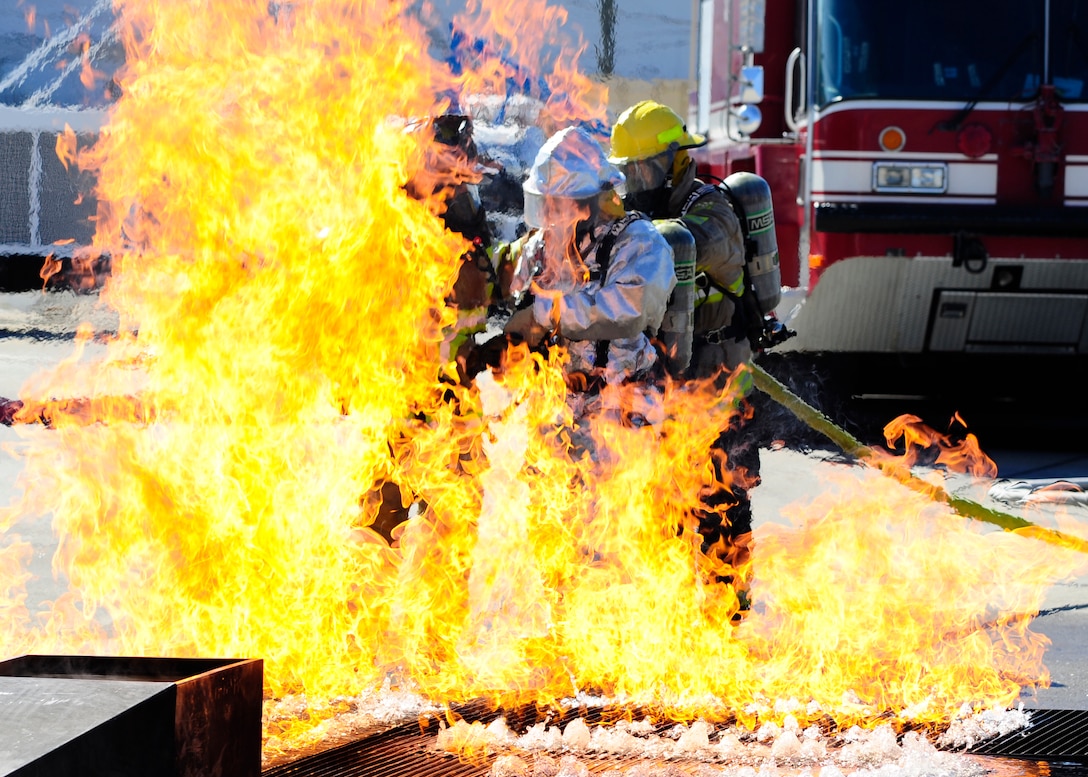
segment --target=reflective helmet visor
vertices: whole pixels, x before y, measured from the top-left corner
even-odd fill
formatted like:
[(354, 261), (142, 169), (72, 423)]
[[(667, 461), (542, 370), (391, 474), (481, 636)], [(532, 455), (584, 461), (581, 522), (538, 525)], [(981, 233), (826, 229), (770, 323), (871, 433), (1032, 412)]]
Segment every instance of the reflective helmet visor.
[(636, 193), (658, 189), (662, 187), (667, 183), (672, 165), (672, 153), (657, 155), (643, 159), (627, 161), (618, 166), (626, 178), (626, 191), (630, 193)]

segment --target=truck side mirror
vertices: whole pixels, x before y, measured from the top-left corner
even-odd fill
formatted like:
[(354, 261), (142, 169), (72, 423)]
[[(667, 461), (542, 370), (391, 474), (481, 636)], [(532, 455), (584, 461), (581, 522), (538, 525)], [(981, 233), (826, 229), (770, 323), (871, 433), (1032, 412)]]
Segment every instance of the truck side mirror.
[(755, 105), (762, 102), (764, 95), (764, 68), (760, 65), (749, 65), (741, 68), (739, 82), (740, 87), (739, 102), (744, 104)]

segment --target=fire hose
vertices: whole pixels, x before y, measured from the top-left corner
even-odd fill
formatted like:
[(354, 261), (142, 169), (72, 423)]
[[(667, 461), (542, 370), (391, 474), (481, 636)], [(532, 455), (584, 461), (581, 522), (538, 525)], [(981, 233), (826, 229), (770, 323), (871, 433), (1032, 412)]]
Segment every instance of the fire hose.
[(935, 483), (917, 476), (904, 464), (863, 443), (795, 394), (753, 361), (744, 366), (751, 373), (755, 387), (789, 411), (810, 428), (826, 437), (844, 452), (861, 462), (896, 480), (905, 486), (935, 501), (944, 503), (960, 516), (998, 526), (1007, 531), (1011, 531), (1088, 554), (1088, 541), (1031, 522), (1021, 517), (995, 510), (968, 499), (953, 495)]

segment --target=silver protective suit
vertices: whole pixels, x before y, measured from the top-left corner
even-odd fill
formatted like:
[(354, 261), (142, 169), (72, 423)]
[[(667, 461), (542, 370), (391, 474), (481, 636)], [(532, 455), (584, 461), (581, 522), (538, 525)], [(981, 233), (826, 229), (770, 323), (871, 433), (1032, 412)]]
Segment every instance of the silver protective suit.
[[(595, 368), (597, 341), (610, 341), (604, 375), (606, 382), (614, 383), (646, 374), (657, 362), (657, 354), (646, 332), (656, 333), (666, 309), (667, 301), (675, 283), (671, 248), (649, 219), (639, 219), (630, 223), (616, 236), (606, 274), (600, 279), (597, 251), (612, 222), (608, 220), (598, 222), (579, 249), (592, 278), (588, 280), (576, 279), (565, 282), (563, 288), (537, 289), (532, 308), (535, 322), (549, 330), (557, 329), (558, 343), (566, 347), (571, 358), (570, 370), (589, 373)], [(543, 259), (543, 232), (536, 232), (527, 240), (524, 251), (528, 266), (538, 266)]]

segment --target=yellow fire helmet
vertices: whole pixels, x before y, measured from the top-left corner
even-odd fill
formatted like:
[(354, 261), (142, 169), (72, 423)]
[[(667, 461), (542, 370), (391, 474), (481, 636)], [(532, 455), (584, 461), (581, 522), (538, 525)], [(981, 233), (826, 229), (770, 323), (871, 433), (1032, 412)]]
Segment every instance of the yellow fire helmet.
[(622, 164), (655, 156), (670, 150), (693, 148), (706, 144), (707, 140), (705, 136), (689, 132), (680, 116), (669, 107), (652, 100), (644, 100), (630, 107), (621, 114), (612, 128), (610, 163)]

